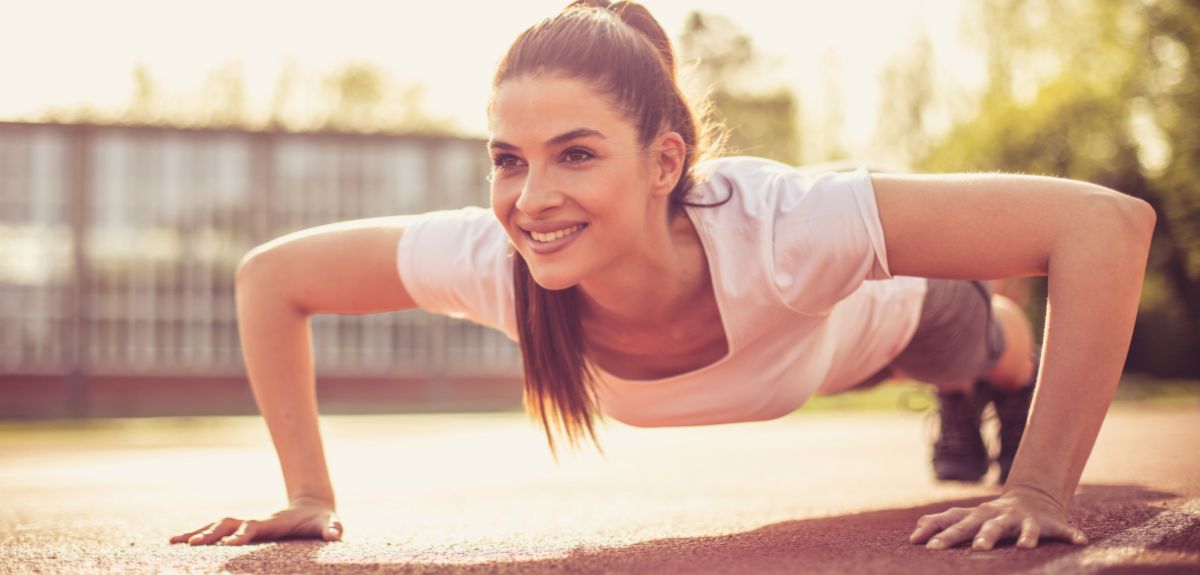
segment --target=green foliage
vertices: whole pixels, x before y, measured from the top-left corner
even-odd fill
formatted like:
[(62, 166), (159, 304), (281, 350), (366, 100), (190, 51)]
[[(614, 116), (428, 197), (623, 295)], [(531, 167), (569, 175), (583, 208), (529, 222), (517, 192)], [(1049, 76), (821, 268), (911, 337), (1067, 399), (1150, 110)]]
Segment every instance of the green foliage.
[[(982, 0), (980, 4), (991, 77), (974, 115), (959, 122), (914, 163), (917, 170), (930, 172), (997, 171), (1041, 174), (1095, 182), (1150, 202), (1159, 214), (1141, 308), (1128, 362), (1129, 369), (1167, 376), (1200, 376), (1200, 113), (1200, 8), (1200, 4), (1178, 0), (1144, 0), (1138, 2), (1051, 0)], [(1044, 284), (1038, 302), (1045, 306)]]
[(425, 110), (423, 104), (423, 88), (419, 85), (397, 86), (385, 71), (369, 63), (351, 63), (327, 77), (324, 82), (326, 100), (330, 106), (321, 124), (322, 128), (342, 131), (371, 132), (377, 131), (437, 133), (453, 132), (453, 124), (448, 120), (434, 117)]
[(794, 94), (785, 86), (761, 87), (761, 78), (768, 76), (761, 71), (767, 64), (754, 51), (751, 39), (726, 17), (693, 12), (689, 15), (680, 43), (681, 60), (687, 63), (688, 79), (700, 84), (713, 106), (716, 117), (730, 129), (725, 151), (730, 155), (745, 154), (770, 158), (790, 164), (798, 163), (800, 158), (799, 119), (799, 104)]
[(718, 88), (712, 96), (716, 108), (731, 131), (727, 147), (730, 153), (752, 155), (770, 158), (790, 164), (797, 164), (799, 157), (799, 145), (796, 127), (797, 123), (798, 105), (792, 92), (782, 89), (770, 93), (751, 95), (737, 95)]
[(171, 94), (164, 92), (148, 68), (140, 63), (132, 72), (133, 89), (129, 100), (122, 110), (108, 110), (87, 106), (45, 109), (39, 120), (54, 122), (246, 129), (276, 129), (290, 131), (332, 130), (344, 132), (454, 134), (462, 131), (448, 118), (434, 116), (424, 107), (424, 91), (422, 85), (398, 83), (384, 70), (369, 63), (348, 63), (315, 82), (299, 82), (294, 65), (285, 66), (268, 110), (260, 119), (248, 111), (243, 66), (238, 62), (229, 62), (210, 71), (201, 89), (195, 94)]

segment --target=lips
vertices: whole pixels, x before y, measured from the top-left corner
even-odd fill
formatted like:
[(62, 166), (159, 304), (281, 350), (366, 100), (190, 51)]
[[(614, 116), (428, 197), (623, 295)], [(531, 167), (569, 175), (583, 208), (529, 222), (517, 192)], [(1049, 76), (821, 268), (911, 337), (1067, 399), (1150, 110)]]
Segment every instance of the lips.
[(561, 251), (576, 240), (588, 226), (588, 224), (573, 224), (545, 232), (523, 229), (528, 249), (534, 254), (545, 256)]
[(543, 232), (528, 230), (527, 231), (531, 238), (536, 241), (542, 243), (548, 243), (553, 241), (573, 234), (583, 229), (587, 224), (577, 224), (572, 226), (549, 232)]

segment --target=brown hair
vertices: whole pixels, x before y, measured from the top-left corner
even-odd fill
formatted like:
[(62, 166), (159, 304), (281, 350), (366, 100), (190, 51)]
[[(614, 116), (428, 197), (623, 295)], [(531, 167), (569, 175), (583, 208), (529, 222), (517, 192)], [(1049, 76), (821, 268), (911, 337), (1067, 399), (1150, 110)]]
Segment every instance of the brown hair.
[[(695, 113), (677, 85), (675, 57), (668, 36), (646, 8), (634, 2), (623, 1), (610, 4), (607, 0), (575, 0), (560, 13), (531, 27), (518, 36), (500, 63), (493, 81), (493, 100), (487, 105), (490, 118), (496, 90), (506, 81), (530, 74), (546, 73), (584, 80), (611, 99), (637, 129), (639, 146), (643, 149), (664, 129), (677, 132), (686, 144), (681, 178), (670, 194), (670, 217), (677, 215), (684, 205), (706, 207), (724, 204), (691, 204), (684, 199), (696, 182), (695, 164), (718, 153), (727, 135), (722, 125), (707, 120), (711, 109), (707, 100)], [(587, 360), (576, 286), (556, 291), (543, 288), (533, 280), (523, 256), (514, 252), (513, 263), (516, 317), (524, 372), (524, 404), (527, 411), (541, 420), (554, 460), (558, 457), (549, 419), (575, 449), (585, 430), (600, 453), (604, 455), (592, 425), (597, 401), (591, 384), (595, 379), (594, 366)]]

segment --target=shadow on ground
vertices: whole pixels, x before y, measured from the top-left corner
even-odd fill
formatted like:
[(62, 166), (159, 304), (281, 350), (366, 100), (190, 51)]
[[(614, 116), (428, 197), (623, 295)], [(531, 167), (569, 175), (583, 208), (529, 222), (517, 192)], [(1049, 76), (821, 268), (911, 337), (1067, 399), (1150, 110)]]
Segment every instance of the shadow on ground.
[[(956, 506), (972, 506), (990, 500), (985, 496), (901, 509), (890, 509), (824, 518), (780, 522), (742, 533), (721, 536), (658, 539), (617, 548), (579, 548), (562, 557), (538, 560), (440, 563), (424, 554), (410, 561), (376, 562), (319, 562), (317, 557), (327, 542), (290, 540), (249, 546), (246, 553), (226, 562), (221, 568), (231, 573), (303, 572), (308, 573), (501, 573), (510, 574), (556, 572), (579, 573), (706, 573), (889, 572), (953, 573), (974, 572), (1005, 573), (1028, 570), (1084, 549), (1064, 542), (1043, 540), (1035, 550), (1018, 550), (1009, 539), (990, 552), (975, 552), (962, 546), (942, 552), (907, 543), (917, 518)], [(1072, 505), (1072, 520), (1094, 543), (1153, 518), (1168, 507), (1164, 503), (1178, 496), (1133, 485), (1081, 485)], [(1170, 551), (1194, 551), (1199, 532), (1194, 528), (1163, 541), (1153, 548)], [(388, 547), (389, 552), (403, 554), (402, 548)]]

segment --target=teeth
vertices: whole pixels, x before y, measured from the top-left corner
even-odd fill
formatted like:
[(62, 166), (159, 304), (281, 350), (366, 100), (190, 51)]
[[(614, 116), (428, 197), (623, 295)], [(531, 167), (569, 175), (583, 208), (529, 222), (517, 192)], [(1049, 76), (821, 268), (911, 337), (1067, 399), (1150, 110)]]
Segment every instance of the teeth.
[(531, 237), (535, 240), (542, 243), (546, 243), (574, 233), (582, 228), (584, 224), (577, 224), (579, 225), (549, 233), (530, 232)]

